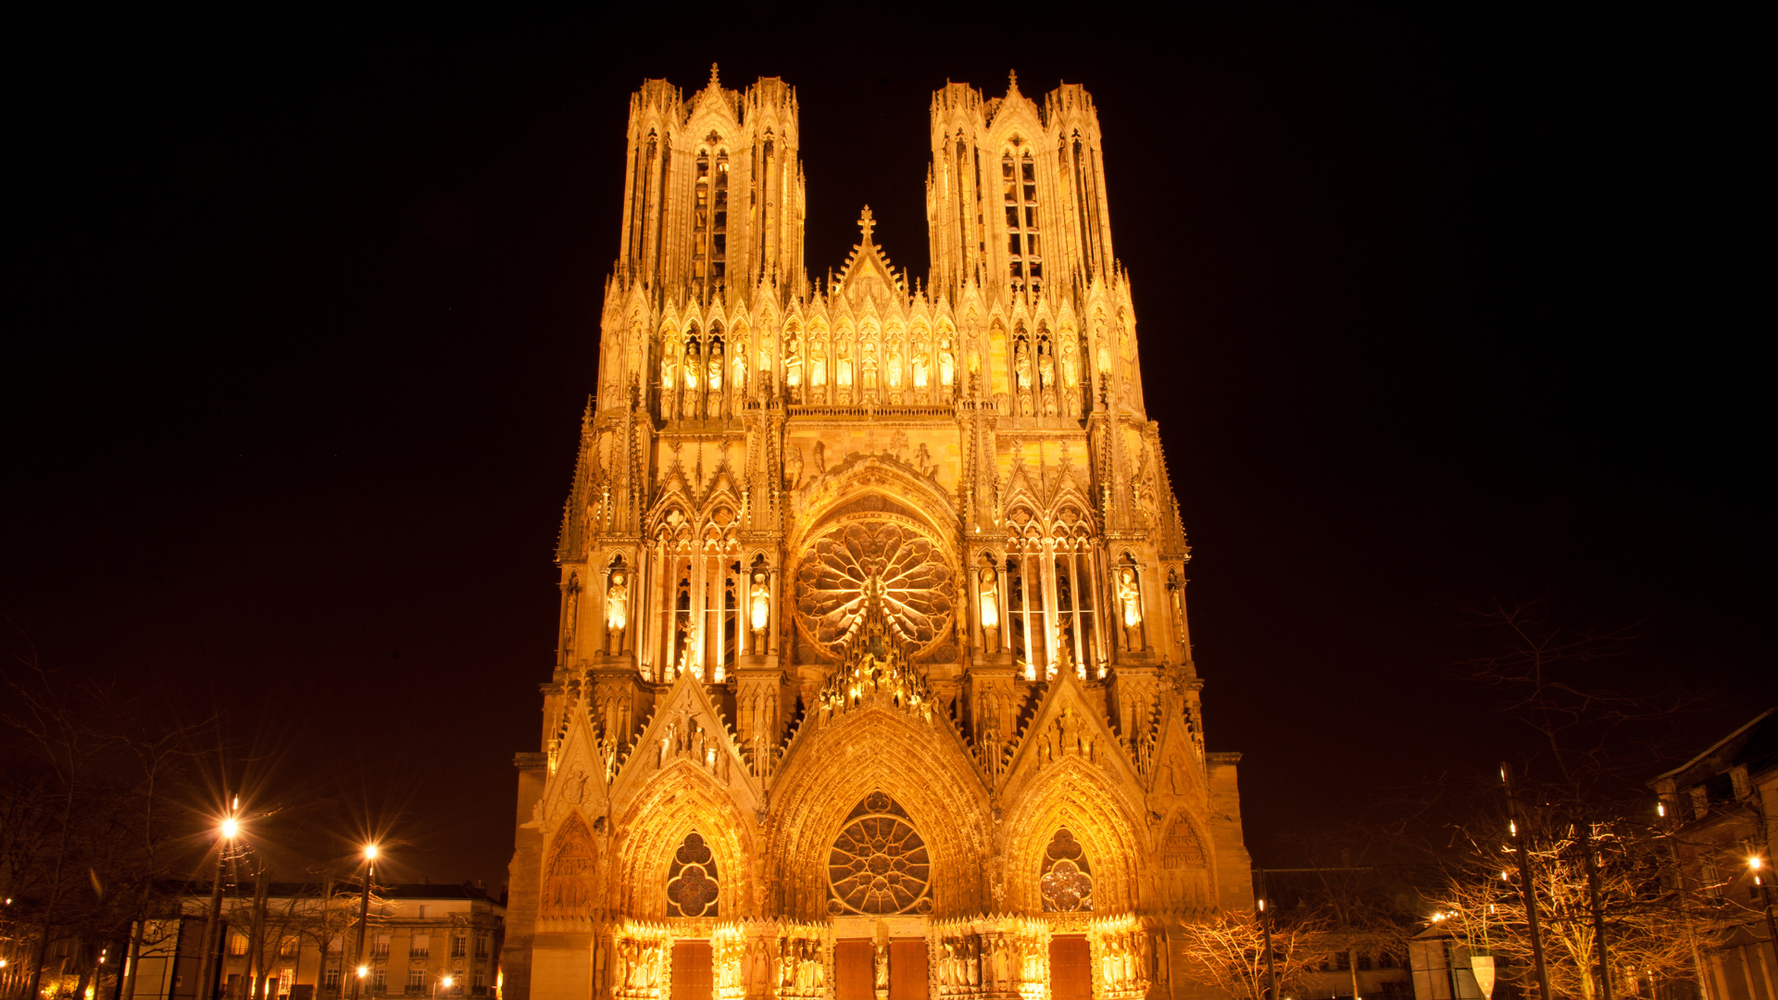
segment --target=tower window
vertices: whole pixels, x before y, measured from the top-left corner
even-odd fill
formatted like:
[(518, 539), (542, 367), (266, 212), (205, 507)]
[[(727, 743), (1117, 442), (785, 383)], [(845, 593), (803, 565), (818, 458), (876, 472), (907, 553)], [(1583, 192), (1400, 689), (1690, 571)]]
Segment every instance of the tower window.
[(1040, 239), (1035, 161), (1028, 150), (1016, 159), (1011, 151), (1002, 156), (1003, 196), (1009, 258), (1009, 280), (1014, 290), (1028, 289), (1034, 293), (1042, 290), (1042, 253)]
[(694, 279), (700, 282), (723, 279), (726, 262), (726, 225), (728, 210), (727, 182), (729, 165), (726, 153), (718, 153), (714, 158), (707, 152), (700, 152), (697, 158), (694, 192), (692, 270)]

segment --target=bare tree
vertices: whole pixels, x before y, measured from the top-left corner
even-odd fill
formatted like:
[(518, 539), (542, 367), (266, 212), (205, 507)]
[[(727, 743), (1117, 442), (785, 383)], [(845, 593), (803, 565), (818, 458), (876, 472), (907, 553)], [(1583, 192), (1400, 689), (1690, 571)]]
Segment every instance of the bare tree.
[[(1264, 930), (1255, 914), (1229, 912), (1207, 920), (1187, 923), (1178, 933), (1188, 978), (1222, 991), (1236, 1000), (1268, 1000), (1268, 970)], [(1306, 973), (1331, 957), (1325, 923), (1316, 918), (1294, 918), (1277, 921), (1271, 930), (1272, 964), (1282, 990), (1299, 989)]]

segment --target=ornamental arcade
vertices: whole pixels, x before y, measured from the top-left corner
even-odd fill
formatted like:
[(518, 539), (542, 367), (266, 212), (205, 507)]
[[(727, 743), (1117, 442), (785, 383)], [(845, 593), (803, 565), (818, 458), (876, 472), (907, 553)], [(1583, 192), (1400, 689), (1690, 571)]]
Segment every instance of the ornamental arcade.
[(1086, 91), (1068, 83), (1034, 100), (1012, 83), (1000, 99), (955, 82), (933, 95), (926, 189), (932, 271), (925, 285), (893, 267), (863, 210), (858, 244), (838, 272), (812, 281), (803, 266), (804, 192), (796, 92), (775, 77), (728, 91), (715, 73), (690, 97), (661, 80), (646, 81), (630, 102), (622, 245), (604, 297), (596, 397), (582, 418), (578, 459), (559, 537), (560, 631), (536, 752), (522, 753), (505, 965), (506, 996), (614, 1000), (1065, 1000), (1196, 995), (1171, 954), (1181, 922), (1252, 902), (1233, 754), (1207, 753), (1186, 616), (1187, 546), (1156, 425), (1146, 418), (1129, 279), (1112, 254), (1098, 116)]

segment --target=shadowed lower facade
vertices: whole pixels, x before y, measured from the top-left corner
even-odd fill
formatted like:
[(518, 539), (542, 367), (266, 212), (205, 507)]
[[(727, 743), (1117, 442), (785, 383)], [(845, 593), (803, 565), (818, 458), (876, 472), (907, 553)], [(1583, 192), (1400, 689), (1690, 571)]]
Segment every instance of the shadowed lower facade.
[(778, 78), (729, 91), (715, 74), (693, 95), (651, 79), (631, 98), (621, 253), (605, 290), (597, 396), (588, 407), (558, 546), (561, 628), (536, 751), (522, 753), (504, 964), (507, 997), (903, 1000), (1186, 996), (1195, 990), (1173, 974), (1170, 927), (1252, 900), (1235, 777), (1236, 754), (1207, 753), (1186, 616), (1187, 545), (1155, 424), (1146, 418), (1129, 278), (1113, 257), (1098, 120), (1088, 93), (1066, 83), (1038, 99), (951, 83), (932, 97), (927, 202), (932, 273), (922, 282), (893, 267), (864, 209), (858, 243), (839, 271), (811, 281), (802, 261), (804, 203), (796, 93)]

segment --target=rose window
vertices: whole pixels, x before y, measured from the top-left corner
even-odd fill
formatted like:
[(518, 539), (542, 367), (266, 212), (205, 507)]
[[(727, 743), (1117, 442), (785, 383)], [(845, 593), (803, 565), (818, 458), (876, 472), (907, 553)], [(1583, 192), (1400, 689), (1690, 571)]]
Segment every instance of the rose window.
[(931, 911), (930, 882), (931, 864), (928, 850), (921, 836), (911, 826), (905, 812), (886, 795), (879, 792), (867, 797), (853, 812), (832, 847), (829, 862), (830, 888), (829, 912), (836, 915), (849, 912), (877, 915), (908, 912), (927, 913)]
[(881, 595), (890, 625), (911, 656), (923, 653), (950, 635), (955, 587), (952, 572), (932, 541), (906, 525), (887, 521), (849, 521), (828, 528), (811, 542), (796, 575), (798, 622), (808, 639), (836, 654), (861, 622), (865, 599), (873, 592)]
[(688, 834), (676, 852), (670, 865), (667, 886), (668, 916), (700, 917), (717, 915), (717, 871), (711, 850), (700, 834), (693, 832)]
[(1046, 849), (1043, 874), (1040, 883), (1044, 912), (1092, 911), (1092, 878), (1089, 864), (1084, 851), (1068, 829), (1063, 828), (1058, 830)]

